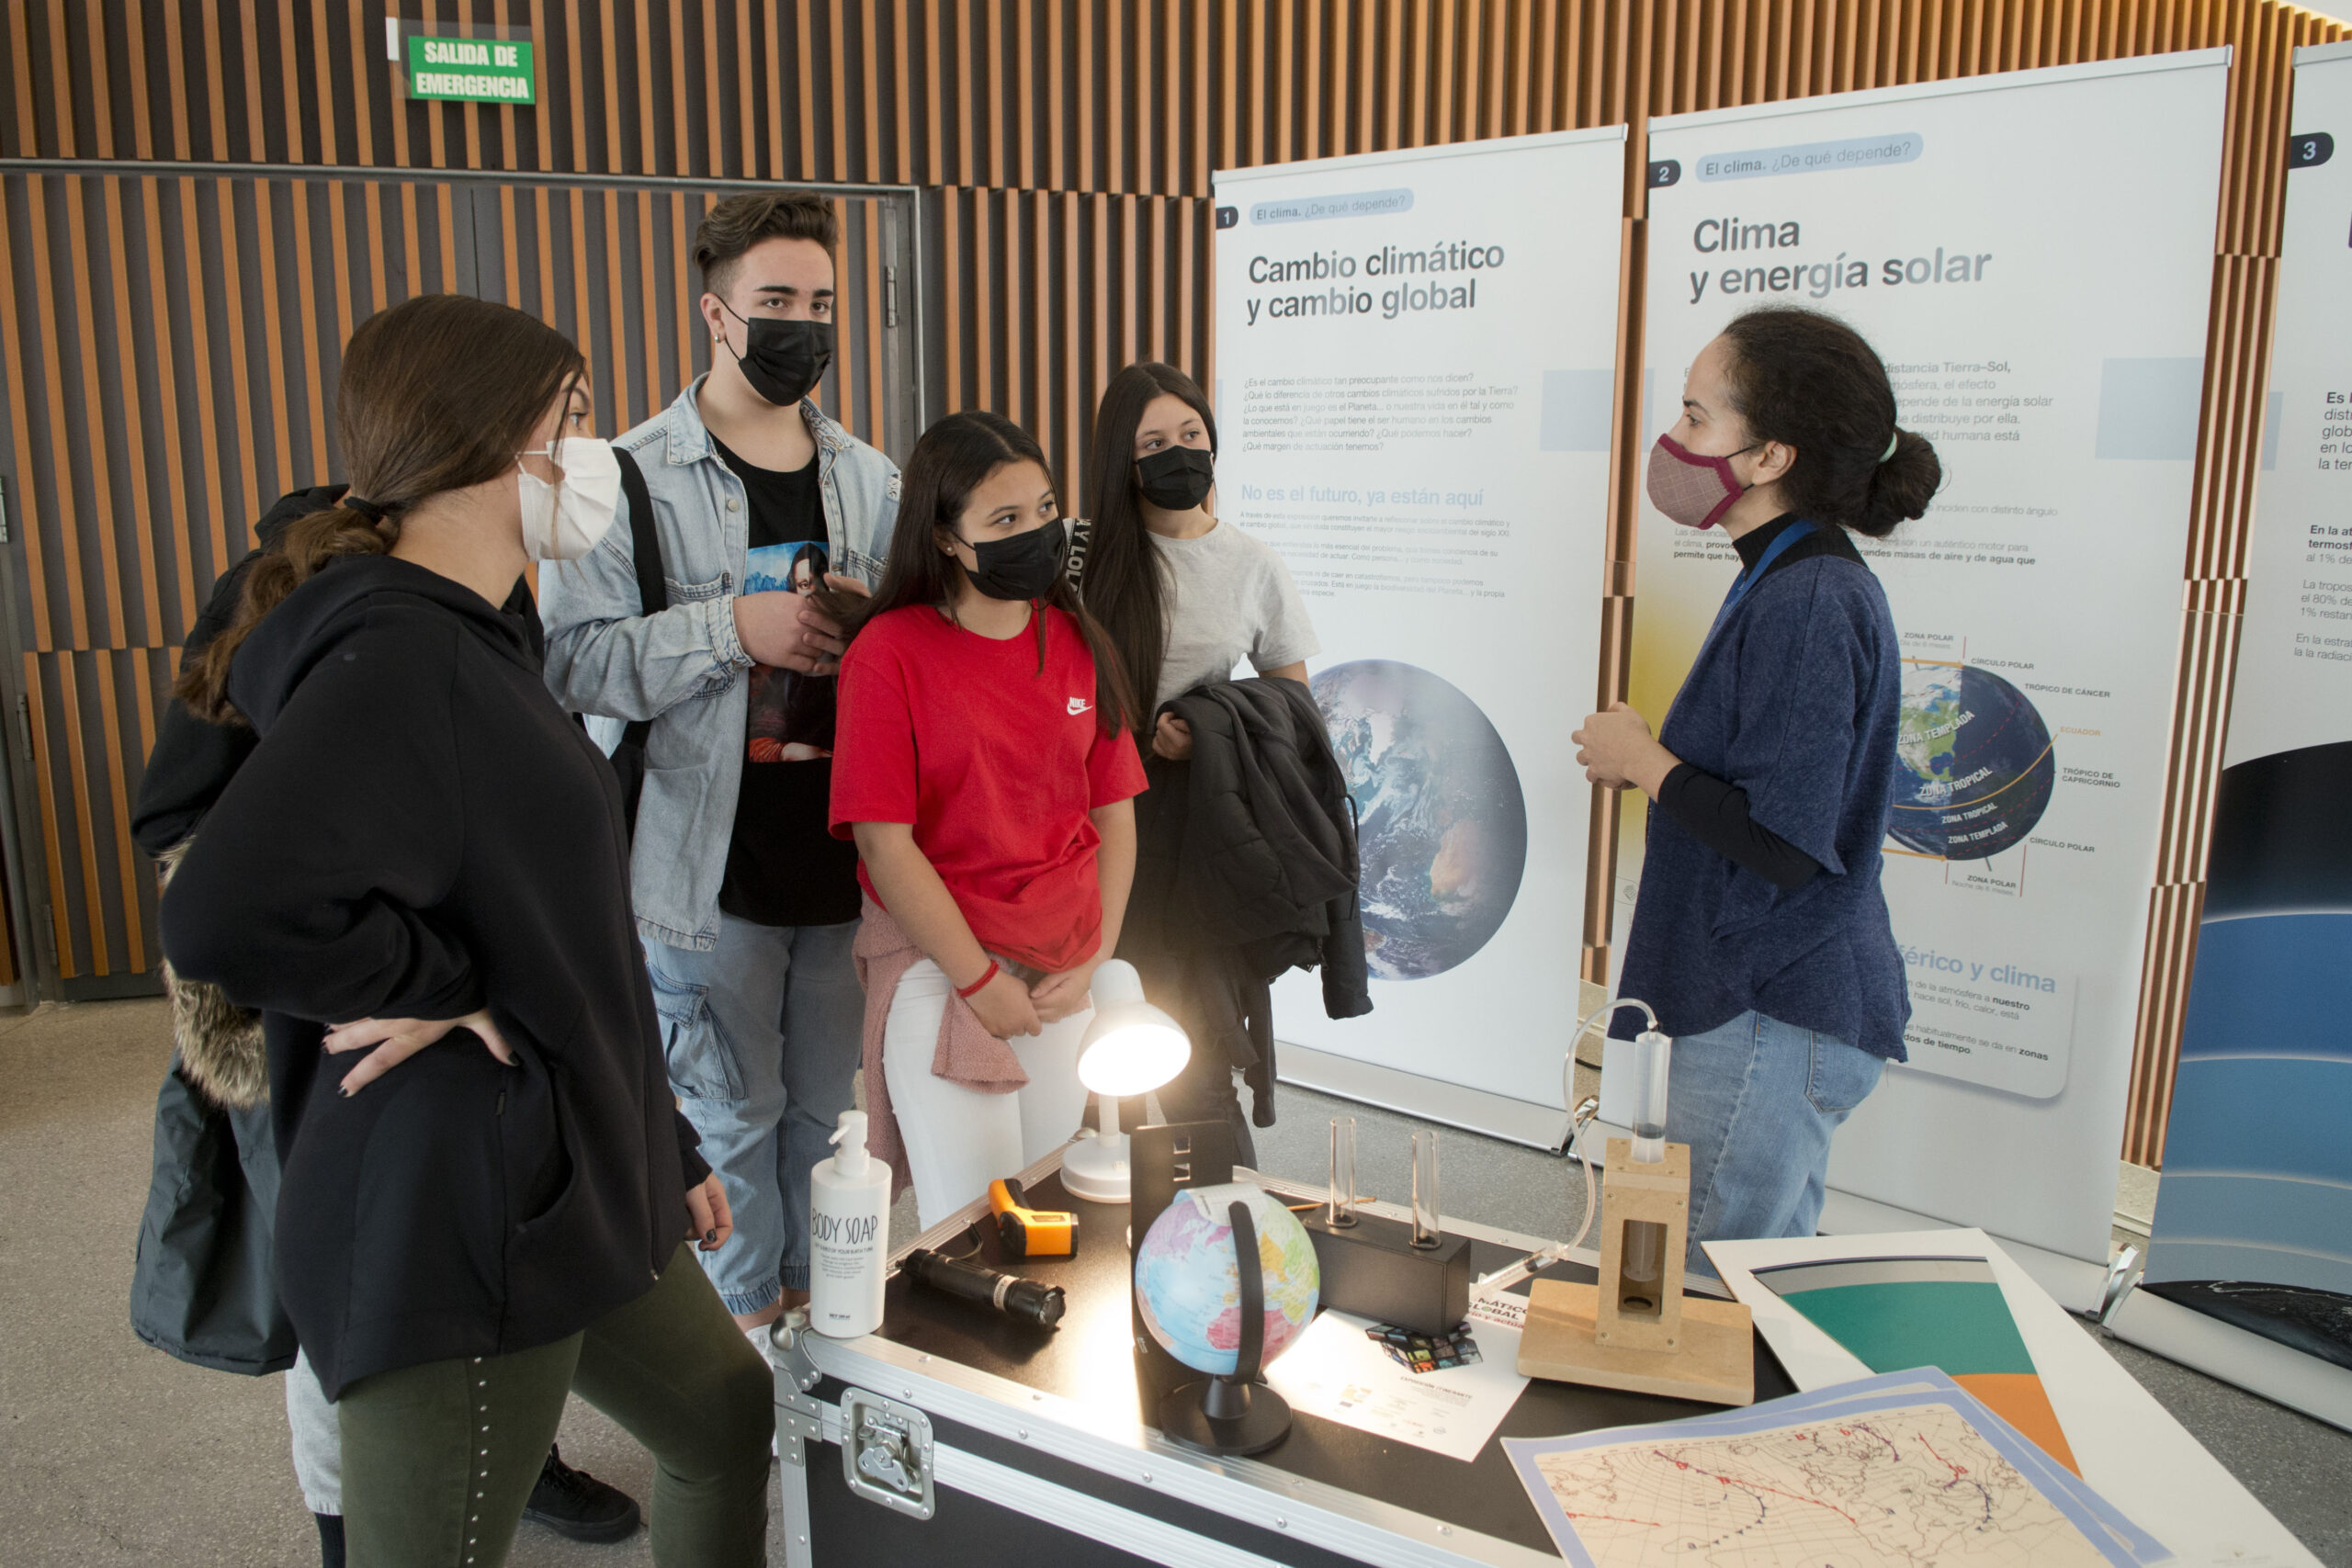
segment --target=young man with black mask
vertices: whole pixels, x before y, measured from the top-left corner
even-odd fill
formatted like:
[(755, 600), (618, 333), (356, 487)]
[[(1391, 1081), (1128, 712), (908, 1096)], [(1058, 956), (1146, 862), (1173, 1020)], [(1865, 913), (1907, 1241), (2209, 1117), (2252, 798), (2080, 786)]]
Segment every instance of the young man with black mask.
[(878, 579), (900, 491), (897, 468), (821, 412), (811, 397), (832, 355), (837, 231), (831, 204), (804, 193), (734, 197), (711, 209), (695, 237), (701, 322), (712, 340), (712, 370), (616, 445), (634, 457), (650, 496), (669, 605), (649, 615), (640, 603), (627, 510), (588, 558), (550, 566), (541, 576), (550, 688), (609, 746), (628, 721), (651, 720), (633, 850), (632, 897), (663, 1029), (671, 1080), (734, 1210), (735, 1245), (702, 1258), (726, 1304), (748, 1333), (807, 1296), (808, 1178), (851, 1097), (860, 1053), (862, 993), (851, 956), (859, 909), (854, 848), (827, 832), (834, 676), (842, 630), (809, 596), (816, 582), (859, 593)]

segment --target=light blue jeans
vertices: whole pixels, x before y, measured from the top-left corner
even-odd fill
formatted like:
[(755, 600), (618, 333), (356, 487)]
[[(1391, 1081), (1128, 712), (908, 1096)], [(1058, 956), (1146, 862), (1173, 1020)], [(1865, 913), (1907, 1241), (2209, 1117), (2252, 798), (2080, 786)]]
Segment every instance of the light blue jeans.
[(700, 1153), (723, 1181), (732, 1213), (733, 1240), (713, 1253), (695, 1252), (730, 1314), (753, 1314), (776, 1302), (784, 1288), (807, 1289), (810, 1169), (832, 1152), (828, 1144), (842, 1111), (851, 1108), (861, 1057), (864, 999), (851, 952), (859, 924), (773, 928), (723, 915), (716, 947), (705, 953), (648, 942), (648, 967), (662, 1032), (671, 1085), (701, 1138)]
[(1824, 1203), (1826, 1172), (1832, 1134), (1878, 1085), (1884, 1060), (1842, 1041), (1750, 1010), (1714, 1029), (1672, 1042), (1666, 1139), (1689, 1145), (1691, 1192), (1687, 1271), (1713, 1280), (1717, 1276), (1699, 1246), (1705, 1240), (1812, 1236)]

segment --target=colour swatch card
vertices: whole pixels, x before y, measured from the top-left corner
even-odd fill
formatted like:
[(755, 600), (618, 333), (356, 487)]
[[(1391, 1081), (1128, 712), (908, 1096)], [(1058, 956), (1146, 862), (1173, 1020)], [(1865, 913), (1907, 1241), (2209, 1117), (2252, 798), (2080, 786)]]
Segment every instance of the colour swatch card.
[(1987, 1258), (1981, 1257), (1887, 1257), (1790, 1264), (1755, 1269), (1752, 1276), (1876, 1373), (1924, 1366), (1940, 1368), (2070, 1470), (2078, 1468)]
[(1678, 1568), (1690, 1562), (2015, 1566), (2018, 1568), (2145, 1568), (2169, 1555), (1961, 1386), (1931, 1370), (1917, 1370), (1686, 1421), (1539, 1439), (1505, 1439), (1505, 1448), (1565, 1558), (1582, 1568)]

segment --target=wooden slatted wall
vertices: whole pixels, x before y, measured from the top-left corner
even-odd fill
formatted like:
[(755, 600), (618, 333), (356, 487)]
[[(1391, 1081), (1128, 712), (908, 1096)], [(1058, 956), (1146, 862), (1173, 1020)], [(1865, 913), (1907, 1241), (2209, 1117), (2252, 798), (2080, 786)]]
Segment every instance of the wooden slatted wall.
[[(612, 434), (633, 427), (668, 405), (684, 385), (708, 368), (711, 345), (695, 310), (698, 284), (692, 266), (692, 237), (702, 218), (725, 194), (677, 185), (664, 188), (503, 184), (473, 186), (478, 292), (542, 317), (586, 347), (596, 396), (598, 428)], [(861, 438), (902, 454), (913, 439), (910, 409), (893, 403), (888, 384), (884, 267), (892, 254), (881, 202), (871, 198), (843, 198), (833, 202), (841, 234), (836, 356), (815, 394), (818, 403)]]
[(130, 802), (177, 661), (173, 655), (217, 574), (249, 547), (251, 522), (282, 492), (332, 475), (328, 394), (351, 323), (412, 293), (471, 287), (470, 208), (445, 185), (93, 175), (9, 175), (0, 237), (0, 331), (16, 536), (22, 543), (22, 688), (28, 699), (51, 925), (60, 972), (68, 977), (137, 976), (153, 964), (152, 874), (130, 840)]
[[(1627, 291), (1621, 304), (1627, 394), (1639, 386), (1644, 134), (1648, 116), (2227, 43), (2235, 52), (2192, 539), (2185, 574), (2177, 739), (2125, 1156), (2153, 1164), (2161, 1154), (2235, 642), (2275, 282), (2291, 48), (2343, 36), (2340, 25), (2270, 0), (406, 0), (401, 11), (447, 31), (462, 23), (525, 28), (539, 51), (542, 102), (527, 109), (409, 104), (384, 59), (382, 0), (47, 0), (11, 7), (0, 72), (16, 108), (0, 116), (0, 157), (137, 158), (900, 183), (944, 187), (947, 406), (992, 406), (1034, 424), (1074, 483), (1095, 388), (1130, 354), (1159, 352), (1208, 377), (1206, 196), (1215, 168), (1627, 121)], [(1622, 424), (1603, 697), (1616, 690), (1632, 602), (1634, 433)], [(76, 697), (59, 716), (154, 687), (96, 663), (42, 671)], [(54, 237), (112, 209), (52, 192), (42, 220)], [(70, 503), (106, 509), (121, 485), (77, 472)], [(1589, 904), (1586, 973), (1605, 962), (1607, 899)], [(230, 443), (209, 455), (225, 473), (284, 460)], [(1603, 890), (1613, 822), (1592, 824)], [(40, 577), (54, 624), (62, 605), (78, 592)], [(30, 376), (79, 376), (78, 347)], [(10, 243), (32, 243), (12, 198)], [(78, 791), (57, 810), (90, 814)]]
[(955, 188), (945, 192), (938, 227), (948, 262), (944, 270), (944, 407), (995, 409), (1036, 434), (1063, 485), (1065, 505), (1075, 510), (1099, 391), (1120, 367), (1144, 358), (1205, 367), (1210, 345), (1207, 298), (1210, 215), (1205, 201), (1132, 195)]
[[(420, 292), (479, 292), (543, 314), (588, 347), (603, 430), (641, 422), (707, 364), (708, 343), (691, 314), (690, 234), (714, 198), (705, 191), (350, 180), (93, 175), (14, 174), (0, 183), (0, 396), (15, 525), (22, 540), (21, 659), (57, 969), (82, 995), (137, 982), (155, 963), (151, 873), (130, 841), (130, 809), (185, 636), (218, 574), (251, 547), (253, 521), (285, 491), (341, 476), (332, 405), (342, 343), (368, 314)], [(910, 415), (885, 397), (880, 204), (861, 198), (836, 203), (843, 229), (842, 348), (818, 398), (854, 431), (878, 443), (910, 440)]]

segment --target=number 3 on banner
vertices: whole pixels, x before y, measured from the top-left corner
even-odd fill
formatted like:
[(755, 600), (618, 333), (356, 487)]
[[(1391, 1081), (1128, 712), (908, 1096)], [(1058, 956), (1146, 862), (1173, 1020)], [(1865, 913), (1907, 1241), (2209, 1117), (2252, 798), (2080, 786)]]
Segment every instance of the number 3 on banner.
[(2330, 161), (2334, 148), (2333, 137), (2324, 131), (2293, 136), (2290, 139), (2289, 164), (2290, 169), (2316, 166)]

